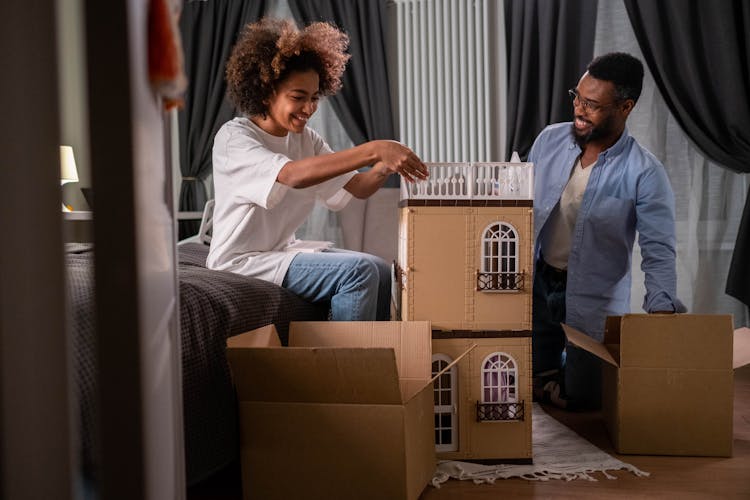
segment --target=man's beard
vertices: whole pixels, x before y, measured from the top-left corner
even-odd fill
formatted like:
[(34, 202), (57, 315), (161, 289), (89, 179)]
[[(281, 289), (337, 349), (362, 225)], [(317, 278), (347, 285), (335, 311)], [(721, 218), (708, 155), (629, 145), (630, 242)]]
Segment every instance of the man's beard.
[(598, 125), (592, 127), (588, 132), (584, 133), (580, 132), (575, 128), (575, 124), (571, 124), (571, 133), (578, 146), (583, 150), (589, 142), (596, 141), (603, 139), (614, 133), (614, 123), (613, 116), (611, 114)]

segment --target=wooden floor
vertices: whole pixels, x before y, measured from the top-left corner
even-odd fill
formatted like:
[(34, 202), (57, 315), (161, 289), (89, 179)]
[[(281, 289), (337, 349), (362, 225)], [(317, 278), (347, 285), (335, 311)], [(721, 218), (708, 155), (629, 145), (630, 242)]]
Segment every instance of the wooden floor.
[[(507, 498), (537, 498), (574, 499), (583, 497), (592, 498), (649, 498), (672, 499), (750, 499), (750, 365), (735, 371), (734, 400), (734, 456), (730, 458), (674, 457), (650, 456), (621, 456), (614, 454), (598, 413), (569, 413), (546, 407), (547, 412), (605, 451), (651, 474), (649, 478), (638, 477), (626, 471), (609, 472), (618, 478), (610, 481), (597, 472), (598, 482), (578, 480), (568, 482), (559, 480), (541, 481), (528, 481), (520, 479), (499, 480), (490, 485), (476, 485), (469, 481), (450, 480), (438, 489), (428, 486), (419, 500), (475, 500)], [(241, 492), (237, 479), (238, 473), (236, 467), (206, 483), (190, 489), (188, 500), (240, 500)], [(302, 491), (299, 498), (305, 498)]]

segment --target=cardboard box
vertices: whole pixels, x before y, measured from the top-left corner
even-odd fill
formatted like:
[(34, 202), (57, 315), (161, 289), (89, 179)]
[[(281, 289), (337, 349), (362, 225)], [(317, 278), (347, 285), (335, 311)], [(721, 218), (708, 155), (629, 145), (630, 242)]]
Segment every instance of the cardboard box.
[[(731, 456), (733, 436), (733, 328), (731, 315), (704, 315), (690, 314), (668, 315), (629, 314), (608, 318), (603, 344), (567, 325), (563, 326), (569, 341), (603, 359), (603, 417), (617, 453), (628, 454), (707, 456)], [(746, 363), (738, 359), (739, 366)]]
[(308, 322), (290, 324), (289, 347), (282, 348), (273, 325), (227, 339), (227, 354), (239, 400), (243, 497), (269, 499), (334, 499), (339, 498), (416, 500), (435, 472), (433, 389), (431, 381), (431, 328), (429, 322)]

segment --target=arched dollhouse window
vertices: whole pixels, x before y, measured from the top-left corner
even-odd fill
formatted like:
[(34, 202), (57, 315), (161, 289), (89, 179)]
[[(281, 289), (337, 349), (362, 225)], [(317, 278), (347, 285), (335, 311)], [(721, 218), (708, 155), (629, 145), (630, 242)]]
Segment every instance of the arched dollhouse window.
[(488, 356), (484, 361), (482, 365), (482, 403), (513, 403), (517, 402), (518, 392), (517, 383), (517, 365), (514, 359), (510, 355), (500, 352), (495, 352)]
[(516, 280), (518, 271), (519, 247), (518, 233), (513, 226), (505, 222), (496, 222), (489, 225), (483, 233), (482, 242), (481, 273), (484, 279), (484, 284), (479, 289), (496, 290), (514, 290), (518, 289)]
[[(434, 381), (434, 407), (435, 439), (436, 451), (456, 451), (458, 447), (458, 430), (455, 411), (456, 407), (457, 373), (457, 366), (454, 366)], [(452, 362), (451, 358), (443, 354), (433, 354), (432, 359), (432, 376), (434, 376)]]

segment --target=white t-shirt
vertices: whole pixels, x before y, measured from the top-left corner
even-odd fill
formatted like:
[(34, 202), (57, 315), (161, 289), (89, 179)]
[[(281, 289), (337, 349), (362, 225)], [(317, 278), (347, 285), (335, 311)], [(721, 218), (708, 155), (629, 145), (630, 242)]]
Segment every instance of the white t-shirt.
[(567, 269), (573, 231), (575, 227), (577, 217), (585, 190), (594, 165), (583, 168), (579, 157), (575, 164), (569, 181), (564, 189), (558, 204), (551, 214), (547, 223), (550, 227), (547, 231), (548, 236), (542, 240), (542, 254), (545, 262), (551, 266), (560, 269)]
[(215, 191), (214, 224), (207, 265), (211, 269), (225, 270), (270, 281), (280, 285), (293, 258), (298, 252), (287, 247), (295, 240), (294, 232), (305, 221), (317, 201), (334, 210), (341, 210), (353, 196), (342, 188), (357, 172), (351, 172), (310, 187), (301, 189), (290, 188), (276, 181), (279, 172), (287, 162), (333, 152), (317, 133), (306, 127), (301, 134), (289, 132), (284, 138), (269, 134), (246, 118), (236, 118), (220, 127), (215, 138), (213, 149), (213, 179)]

